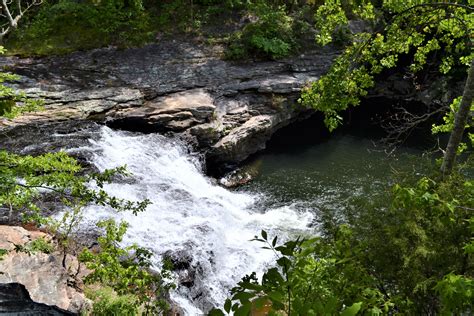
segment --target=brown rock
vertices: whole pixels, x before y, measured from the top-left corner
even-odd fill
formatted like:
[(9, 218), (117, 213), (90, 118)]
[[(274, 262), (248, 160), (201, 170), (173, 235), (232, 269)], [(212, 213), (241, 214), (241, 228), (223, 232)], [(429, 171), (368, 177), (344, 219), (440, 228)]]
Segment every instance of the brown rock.
[(89, 308), (90, 304), (89, 300), (85, 298), (84, 294), (68, 285), (73, 282), (79, 264), (76, 258), (71, 256), (67, 257), (66, 263), (67, 269), (62, 266), (62, 255), (59, 251), (51, 254), (39, 253), (30, 254), (12, 251), (16, 245), (23, 245), (37, 238), (43, 238), (47, 239), (52, 237), (42, 232), (36, 231), (34, 232), (28, 231), (21, 227), (11, 226), (0, 226), (0, 248), (11, 250), (0, 260), (0, 283), (18, 283), (23, 284), (30, 295), (32, 300), (36, 302), (48, 305), (54, 305), (66, 310), (76, 313), (82, 310)]

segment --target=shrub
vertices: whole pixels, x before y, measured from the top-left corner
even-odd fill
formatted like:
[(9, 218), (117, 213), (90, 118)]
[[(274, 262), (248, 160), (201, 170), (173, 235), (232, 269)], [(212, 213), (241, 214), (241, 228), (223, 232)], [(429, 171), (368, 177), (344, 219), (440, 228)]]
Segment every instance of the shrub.
[(95, 291), (91, 290), (86, 291), (87, 296), (94, 301), (92, 312), (95, 315), (137, 315), (138, 313), (136, 306), (138, 305), (138, 298), (134, 295), (129, 294), (127, 295), (118, 295), (111, 287), (105, 287)]
[(253, 55), (275, 59), (287, 56), (296, 48), (296, 42), (293, 28), (295, 23), (294, 19), (286, 13), (284, 6), (272, 6), (263, 2), (259, 2), (250, 6), (250, 12), (255, 17), (255, 21), (248, 23), (241, 32), (236, 33), (231, 39), (226, 56), (230, 59), (235, 59), (247, 57), (249, 55)]
[[(123, 300), (128, 299), (129, 303), (134, 302), (133, 306), (136, 311), (143, 306), (148, 313), (155, 314), (168, 308), (166, 301), (163, 298), (169, 289), (175, 286), (164, 281), (170, 274), (165, 270), (160, 274), (155, 273), (150, 270), (152, 266), (151, 259), (152, 253), (146, 249), (134, 245), (123, 248), (119, 246), (127, 229), (127, 223), (121, 222), (118, 226), (112, 219), (100, 222), (96, 225), (105, 230), (105, 235), (98, 238), (100, 249), (99, 253), (93, 253), (85, 248), (79, 257), (80, 261), (85, 262), (87, 268), (93, 271), (85, 278), (85, 282), (89, 284), (98, 283), (111, 288), (120, 296), (128, 296), (128, 298), (123, 298), (111, 305), (116, 307), (121, 305)], [(112, 301), (110, 299), (104, 301), (103, 305), (98, 306), (110, 306)], [(136, 299), (131, 300), (132, 296)]]

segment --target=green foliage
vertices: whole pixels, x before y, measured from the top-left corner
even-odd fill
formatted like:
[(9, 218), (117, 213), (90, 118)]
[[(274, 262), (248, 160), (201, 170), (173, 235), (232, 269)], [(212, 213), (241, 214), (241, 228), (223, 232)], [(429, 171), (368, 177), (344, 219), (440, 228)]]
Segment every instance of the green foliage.
[[(453, 129), (455, 116), (459, 108), (461, 102), (462, 96), (454, 99), (450, 106), (450, 110), (444, 115), (442, 124), (432, 124), (432, 133), (435, 134), (444, 133), (448, 133)], [(458, 153), (464, 152), (468, 147), (466, 143), (461, 143), (458, 148)], [(468, 136), (472, 146), (474, 143), (474, 133), (468, 132)], [(472, 122), (468, 122), (465, 128), (467, 129), (471, 126)], [(474, 111), (474, 103), (471, 106), (471, 111)]]
[(230, 44), (226, 53), (227, 58), (232, 59), (238, 59), (250, 56), (257, 56), (275, 59), (284, 57), (295, 51), (297, 47), (297, 27), (300, 26), (299, 21), (287, 13), (285, 5), (276, 5), (263, 1), (257, 1), (249, 5), (250, 14), (255, 18), (255, 21), (248, 23), (241, 32), (234, 34), (230, 41)]
[(54, 245), (50, 242), (46, 240), (43, 238), (38, 238), (28, 243), (28, 248), (33, 252), (39, 252), (48, 254), (53, 252), (54, 250)]
[(335, 36), (347, 28), (349, 19), (354, 18), (364, 20), (374, 28), (374, 32), (361, 32), (353, 35), (351, 42), (336, 60), (327, 74), (303, 90), (300, 101), (304, 106), (311, 107), (324, 113), (326, 117), (326, 124), (332, 130), (341, 124), (341, 117), (336, 113), (359, 104), (359, 98), (366, 95), (369, 88), (374, 85), (374, 78), (386, 69), (393, 68), (409, 60), (407, 68), (415, 75), (424, 69), (430, 61), (439, 61), (438, 69), (441, 74), (449, 74), (457, 67), (468, 66), (474, 56), (470, 47), (470, 36), (474, 23), (473, 9), (463, 5), (461, 1), (452, 1), (454, 5), (446, 4), (433, 4), (429, 1), (408, 1), (386, 0), (375, 3), (367, 0), (354, 1), (326, 0), (318, 9), (315, 17), (316, 25), (319, 30), (316, 40), (320, 45), (325, 45), (333, 41)]
[(472, 303), (474, 300), (474, 278), (450, 273), (437, 283), (435, 289), (440, 295), (443, 314), (460, 314), (466, 311), (472, 311)]
[(87, 296), (94, 301), (92, 312), (95, 315), (138, 315), (137, 306), (140, 305), (136, 296), (131, 294), (125, 295), (117, 295), (113, 289), (109, 287), (105, 287), (98, 290), (88, 290), (86, 293)]
[(151, 39), (153, 35), (150, 18), (144, 8), (141, 0), (128, 1), (117, 0), (93, 1), (57, 0), (46, 3), (30, 21), (17, 31), (9, 41), (10, 48), (17, 53), (52, 54), (64, 53), (79, 49), (89, 49), (109, 45), (127, 46), (140, 44)]
[(319, 315), (355, 315), (360, 312), (370, 314), (388, 313), (392, 309), (393, 305), (387, 297), (379, 290), (377, 281), (359, 260), (361, 250), (353, 240), (351, 230), (346, 226), (341, 226), (334, 238), (328, 239), (320, 237), (302, 240), (289, 241), (277, 247), (277, 236), (270, 241), (266, 232), (262, 231), (261, 236), (253, 239), (266, 244), (264, 248), (273, 250), (278, 257), (276, 261), (277, 267), (271, 268), (264, 273), (261, 282), (257, 279), (255, 273), (243, 278), (232, 291), (232, 298), (227, 300), (223, 309), (228, 313), (232, 312), (236, 315), (248, 315), (250, 310), (258, 310), (267, 305), (274, 314)]
[[(12, 118), (19, 115), (23, 113), (41, 109), (43, 102), (40, 100), (26, 98), (25, 94), (17, 91), (4, 83), (12, 83), (20, 78), (16, 75), (5, 72), (0, 72), (0, 117)], [(0, 46), (0, 55), (5, 53), (6, 51), (3, 46)]]
[[(149, 203), (148, 200), (135, 202), (116, 198), (109, 195), (103, 188), (105, 183), (109, 181), (114, 174), (126, 174), (125, 167), (120, 167), (100, 173), (94, 173), (86, 175), (82, 175), (82, 168), (75, 159), (62, 152), (48, 153), (34, 157), (29, 155), (25, 156), (18, 155), (2, 150), (0, 154), (0, 204), (8, 206), (11, 212), (19, 212), (25, 220), (32, 220), (39, 223), (44, 223), (40, 203), (43, 191), (55, 193), (67, 207), (75, 207), (93, 203), (104, 206), (109, 206), (118, 210), (130, 210), (135, 214), (144, 210)], [(98, 189), (91, 189), (90, 184), (94, 185)]]
[[(392, 204), (387, 208), (387, 197), (381, 197), (380, 201), (365, 202), (357, 207), (356, 216), (351, 219), (354, 233), (367, 250), (364, 257), (366, 264), (383, 282), (385, 290), (399, 309), (414, 314), (439, 312), (455, 302), (448, 298), (443, 299), (439, 290), (451, 284), (445, 281), (443, 286), (437, 285), (446, 275), (455, 274), (471, 280), (474, 275), (474, 263), (472, 255), (466, 252), (466, 247), (472, 240), (473, 229), (470, 225), (474, 200), (473, 181), (459, 173), (452, 175), (449, 179), (437, 180), (424, 177), (413, 184), (394, 185), (391, 197)], [(467, 307), (471, 301), (465, 297), (463, 303)]]
[(151, 272), (152, 263), (151, 262), (152, 253), (146, 249), (134, 245), (123, 248), (119, 246), (127, 229), (127, 225), (124, 221), (118, 225), (112, 220), (98, 222), (97, 226), (105, 230), (105, 235), (98, 238), (100, 249), (99, 253), (93, 253), (85, 248), (78, 259), (86, 264), (87, 268), (93, 271), (85, 278), (85, 282), (90, 284), (98, 282), (111, 288), (119, 295), (131, 295), (137, 299), (135, 301), (128, 299), (136, 311), (142, 304), (147, 312), (154, 314), (167, 308), (167, 303), (163, 299), (163, 295), (174, 285), (166, 283), (165, 279), (169, 276), (167, 271), (163, 270), (161, 274)]
[(5, 256), (8, 252), (8, 250), (1, 248), (0, 249), (0, 261), (3, 260), (3, 256)]
[(31, 241), (24, 245), (15, 245), (15, 251), (17, 252), (21, 252), (26, 253), (29, 255), (34, 254), (39, 252), (42, 253), (49, 254), (53, 252), (55, 248), (53, 244), (49, 241), (48, 241), (43, 238), (39, 238), (32, 241)]

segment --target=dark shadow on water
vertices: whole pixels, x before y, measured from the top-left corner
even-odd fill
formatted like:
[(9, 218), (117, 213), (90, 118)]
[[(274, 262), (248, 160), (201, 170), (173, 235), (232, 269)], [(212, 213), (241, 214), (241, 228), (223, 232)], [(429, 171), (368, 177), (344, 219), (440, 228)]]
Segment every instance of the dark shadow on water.
[(365, 103), (359, 107), (343, 113), (345, 125), (331, 134), (324, 125), (322, 114), (316, 114), (306, 120), (290, 125), (276, 132), (267, 144), (267, 149), (251, 157), (247, 162), (247, 166), (257, 170), (255, 180), (238, 190), (264, 193), (264, 199), (254, 207), (261, 209), (259, 210), (293, 204), (297, 204), (299, 208), (313, 211), (317, 213), (326, 212), (336, 213), (347, 206), (354, 197), (363, 197), (369, 199), (390, 189), (394, 173), (415, 174), (428, 160), (421, 157), (424, 151), (433, 147), (434, 143), (429, 128), (424, 127), (413, 132), (406, 143), (389, 156), (384, 150), (384, 147), (377, 143), (386, 135), (378, 123), (383, 115), (387, 115), (391, 105), (373, 101)]

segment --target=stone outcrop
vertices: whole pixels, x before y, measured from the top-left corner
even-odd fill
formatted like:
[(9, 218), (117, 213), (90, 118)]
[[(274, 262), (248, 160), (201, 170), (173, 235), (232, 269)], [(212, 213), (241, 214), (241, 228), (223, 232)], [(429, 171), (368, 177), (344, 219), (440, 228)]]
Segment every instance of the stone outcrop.
[(123, 50), (102, 49), (40, 59), (0, 58), (0, 64), (23, 77), (14, 87), (25, 91), (28, 96), (42, 98), (45, 102), (45, 110), (28, 114), (11, 121), (3, 120), (0, 124), (4, 129), (32, 123), (72, 120), (95, 120), (117, 128), (135, 131), (179, 134), (198, 150), (204, 152), (209, 163), (218, 165), (237, 164), (264, 147), (266, 142), (276, 130), (306, 115), (304, 110), (294, 105), (302, 87), (325, 72), (337, 54), (333, 49), (318, 49), (296, 57), (280, 61), (254, 62), (230, 62), (222, 59), (223, 48), (219, 46), (208, 46), (195, 41), (184, 40), (179, 42), (172, 40), (140, 48)]
[(2, 226), (0, 228), (0, 249), (4, 249), (8, 252), (3, 255), (0, 261), (0, 283), (18, 283), (23, 285), (31, 298), (34, 302), (52, 306), (56, 306), (64, 310), (75, 313), (88, 308), (90, 304), (83, 294), (71, 285), (75, 283), (74, 276), (77, 271), (78, 264), (77, 259), (70, 256), (67, 261), (67, 266), (65, 269), (62, 264), (62, 256), (59, 252), (45, 253), (38, 252), (30, 253), (15, 251), (16, 247), (23, 246), (36, 239), (41, 238), (45, 240), (51, 240), (51, 236), (42, 232), (36, 231), (29, 231), (21, 227), (15, 226)]
[(77, 315), (75, 314), (61, 309), (55, 306), (51, 306), (34, 302), (26, 289), (22, 284), (16, 283), (8, 283), (4, 284), (0, 284), (0, 314), (21, 316), (34, 315), (49, 315), (54, 316)]
[[(167, 40), (140, 48), (121, 50), (110, 48), (37, 59), (0, 58), (0, 65), (22, 76), (21, 80), (12, 86), (25, 91), (28, 96), (45, 99), (45, 111), (27, 114), (12, 121), (4, 120), (0, 124), (0, 129), (35, 123), (72, 120), (93, 120), (114, 127), (133, 131), (171, 133), (180, 135), (197, 150), (205, 153), (208, 165), (219, 168), (228, 165), (234, 166), (264, 147), (266, 142), (276, 130), (308, 115), (308, 111), (299, 106), (296, 101), (303, 86), (325, 73), (338, 52), (332, 48), (319, 49), (315, 48), (298, 56), (278, 61), (234, 62), (223, 60), (223, 48), (219, 46), (209, 46), (194, 40), (182, 39), (178, 40)], [(396, 74), (378, 84), (368, 96), (374, 98), (381, 95), (394, 100), (419, 101), (428, 105), (437, 100), (450, 100), (453, 96), (444, 92), (456, 90), (447, 87), (444, 79), (427, 87), (420, 87), (412, 80)], [(366, 26), (353, 24), (353, 28), (362, 28)]]
[(138, 129), (158, 131), (166, 131), (181, 132), (195, 125), (208, 122), (211, 118), (216, 108), (213, 97), (209, 93), (202, 89), (195, 89), (182, 92), (175, 93), (144, 102), (141, 107), (129, 108), (116, 108), (107, 114), (107, 121), (113, 124), (126, 126), (133, 123), (136, 126), (129, 126), (130, 129)]

